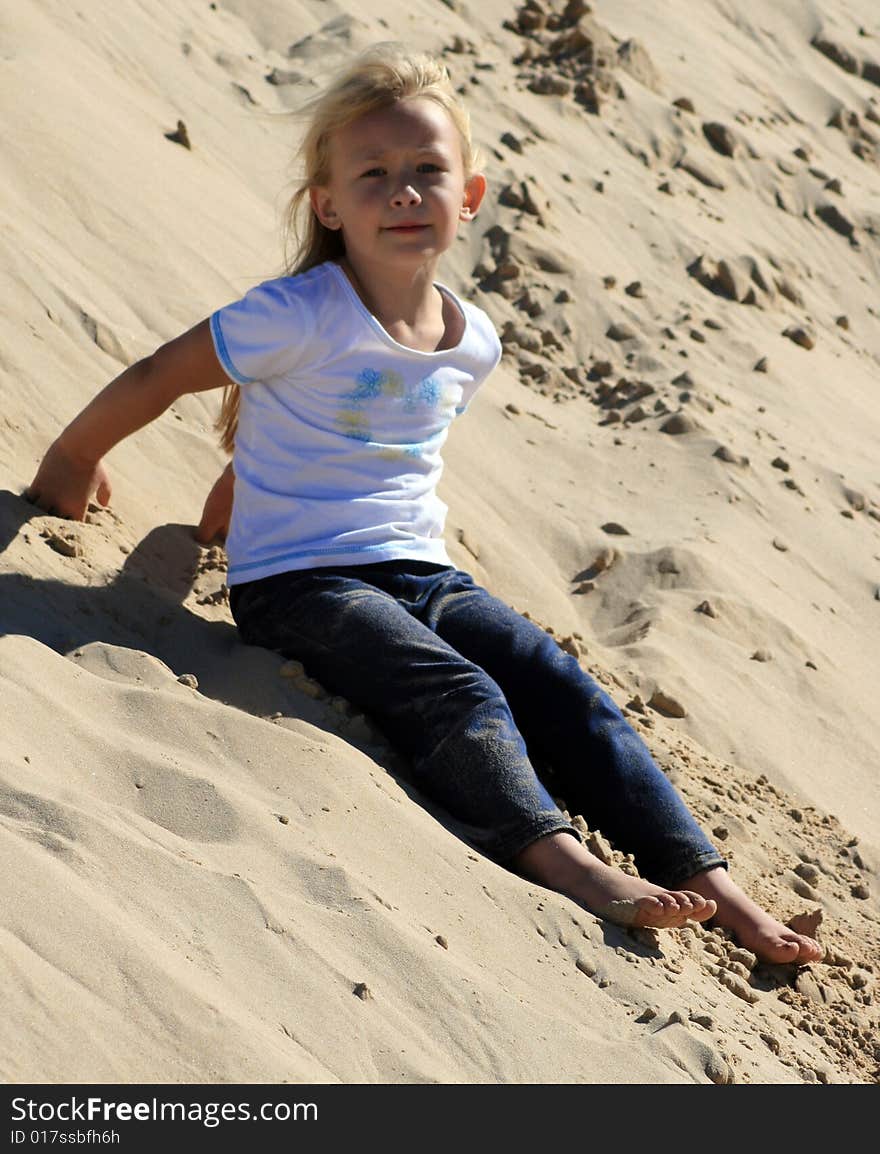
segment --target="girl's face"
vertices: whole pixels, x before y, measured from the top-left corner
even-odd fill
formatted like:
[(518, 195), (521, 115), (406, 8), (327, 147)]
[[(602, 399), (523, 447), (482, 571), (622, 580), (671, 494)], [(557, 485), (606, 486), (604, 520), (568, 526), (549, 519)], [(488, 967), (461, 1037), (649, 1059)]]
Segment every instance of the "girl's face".
[(330, 142), (330, 183), (311, 189), (312, 207), (326, 228), (342, 230), (347, 257), (354, 267), (409, 271), (421, 265), (435, 266), (441, 254), (452, 245), (460, 221), (471, 219), (477, 211), (487, 183), (480, 173), (466, 179), (459, 133), (446, 111), (435, 100), (415, 97), (367, 114), (335, 133)]

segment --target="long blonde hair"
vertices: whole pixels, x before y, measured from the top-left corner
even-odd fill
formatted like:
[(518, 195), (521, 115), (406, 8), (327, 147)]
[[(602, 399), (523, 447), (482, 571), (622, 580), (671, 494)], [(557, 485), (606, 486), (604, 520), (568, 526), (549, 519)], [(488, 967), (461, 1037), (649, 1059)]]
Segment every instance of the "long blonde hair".
[[(388, 42), (375, 45), (354, 59), (324, 91), (301, 109), (310, 121), (298, 152), (303, 175), (296, 186), (284, 215), (284, 241), (285, 275), (295, 276), (321, 263), (342, 257), (345, 251), (342, 231), (325, 228), (312, 210), (309, 196), (310, 188), (330, 183), (330, 142), (333, 135), (362, 116), (408, 98), (421, 97), (433, 100), (446, 110), (460, 135), (465, 177), (472, 175), (478, 167), (478, 156), (472, 140), (468, 113), (458, 100), (445, 65), (428, 53), (411, 53), (398, 43)], [(225, 387), (220, 414), (216, 424), (222, 448), (231, 454), (237, 427), (240, 396), (237, 384)]]

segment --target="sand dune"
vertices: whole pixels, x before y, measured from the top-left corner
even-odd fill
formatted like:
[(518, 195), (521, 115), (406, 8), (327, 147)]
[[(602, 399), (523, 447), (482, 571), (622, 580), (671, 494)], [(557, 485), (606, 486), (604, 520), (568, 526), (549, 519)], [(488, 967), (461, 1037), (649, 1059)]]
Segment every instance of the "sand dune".
[[(2, 99), (6, 108), (0, 239), (0, 631), (0, 818), (6, 882), (1, 951), (4, 1001), (0, 1074), (13, 1082), (660, 1082), (873, 1082), (877, 1075), (880, 819), (876, 693), (880, 599), (880, 318), (880, 31), (873, 5), (722, 3), (613, 4), (435, 0), (376, 4), (122, 0), (75, 10), (54, 0), (24, 0), (3, 23)], [(277, 655), (240, 644), (227, 607), (223, 550), (199, 548), (191, 530), (222, 460), (212, 430), (217, 398), (191, 395), (109, 456), (114, 501), (79, 525), (42, 514), (20, 496), (56, 432), (116, 372), (282, 267), (279, 224), (301, 124), (293, 113), (353, 51), (392, 36), (443, 54), (469, 105), (491, 187), (483, 211), (448, 256), (443, 278), (490, 313), (506, 348), (501, 366), (449, 437), (443, 486), (452, 559), (574, 651), (626, 710), (748, 889), (786, 919), (816, 914), (826, 961), (799, 971), (761, 965), (718, 930), (622, 931), (487, 862), (405, 780), (405, 770), (367, 720)], [(594, 829), (593, 851), (632, 868)]]

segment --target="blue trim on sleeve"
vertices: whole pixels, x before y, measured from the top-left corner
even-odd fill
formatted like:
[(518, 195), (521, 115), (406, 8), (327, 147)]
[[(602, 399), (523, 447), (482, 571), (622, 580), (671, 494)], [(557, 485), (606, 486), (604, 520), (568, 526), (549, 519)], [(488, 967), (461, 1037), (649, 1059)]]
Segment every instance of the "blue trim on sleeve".
[(232, 380), (240, 385), (252, 383), (253, 379), (243, 375), (235, 367), (230, 356), (222, 331), (219, 319), (220, 310), (210, 315), (210, 329), (218, 359), (227, 374)]

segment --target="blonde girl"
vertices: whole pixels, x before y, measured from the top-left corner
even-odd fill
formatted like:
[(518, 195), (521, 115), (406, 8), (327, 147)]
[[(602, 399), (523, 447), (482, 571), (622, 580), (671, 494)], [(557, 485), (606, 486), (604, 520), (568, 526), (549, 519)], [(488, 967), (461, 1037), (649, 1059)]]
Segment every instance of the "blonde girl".
[[(450, 813), (464, 837), (499, 862), (615, 922), (667, 928), (714, 917), (766, 960), (809, 962), (820, 956), (818, 944), (786, 928), (752, 902), (731, 879), (724, 861), (612, 701), (551, 638), (452, 565), (443, 542), (445, 507), (436, 495), (447, 429), (500, 359), (500, 344), (487, 315), (436, 280), (439, 259), (479, 210), (487, 185), (477, 167), (467, 118), (441, 62), (383, 44), (354, 61), (312, 106), (302, 154), (305, 175), (291, 203), (291, 220), (302, 229), (290, 274), (263, 283), (119, 375), (76, 417), (49, 449), (26, 495), (41, 507), (80, 520), (93, 493), (106, 504), (111, 490), (101, 459), (116, 443), (154, 419), (183, 394), (223, 387), (222, 440), (234, 459), (207, 499), (200, 538), (226, 529), (231, 609), (243, 639), (299, 659), (318, 680), (368, 713), (407, 760), (413, 783)], [(641, 878), (609, 868), (589, 853), (532, 768), (536, 759), (550, 766), (570, 807), (636, 857)]]

